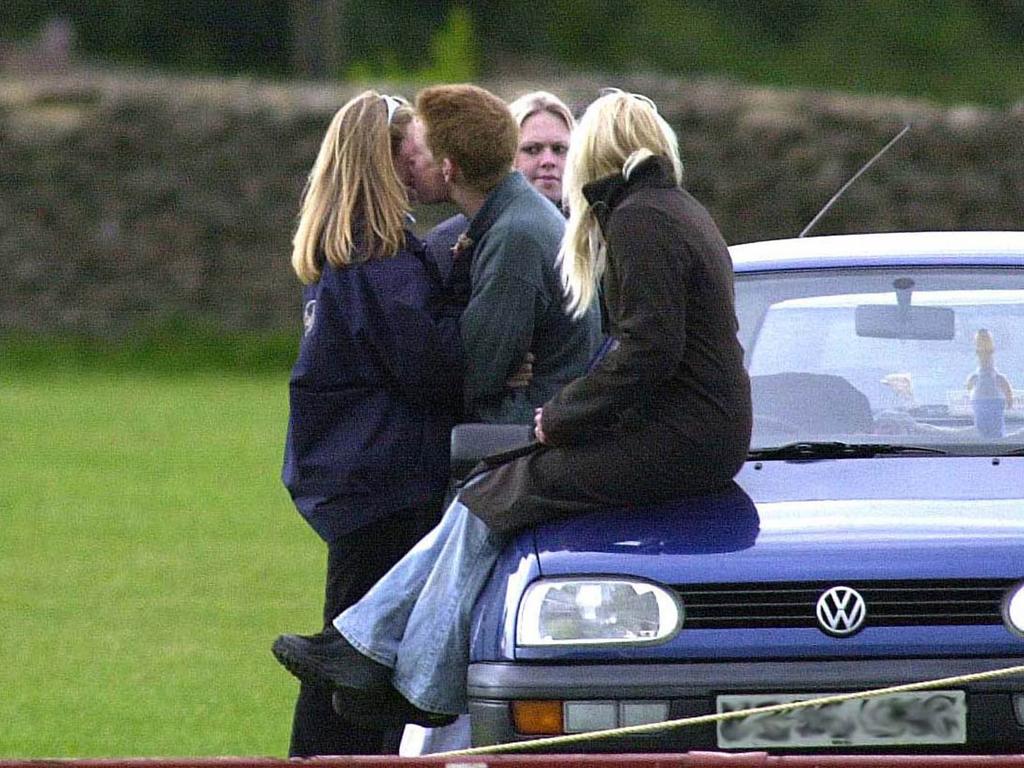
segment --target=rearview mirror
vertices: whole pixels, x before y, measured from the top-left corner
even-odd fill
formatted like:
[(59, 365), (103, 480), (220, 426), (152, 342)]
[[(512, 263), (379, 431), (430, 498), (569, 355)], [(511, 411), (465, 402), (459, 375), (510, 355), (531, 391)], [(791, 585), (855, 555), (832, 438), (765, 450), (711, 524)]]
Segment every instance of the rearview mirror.
[(875, 338), (930, 340), (952, 340), (955, 335), (955, 314), (952, 308), (939, 307), (878, 305), (858, 305), (855, 312), (855, 326), (857, 336)]

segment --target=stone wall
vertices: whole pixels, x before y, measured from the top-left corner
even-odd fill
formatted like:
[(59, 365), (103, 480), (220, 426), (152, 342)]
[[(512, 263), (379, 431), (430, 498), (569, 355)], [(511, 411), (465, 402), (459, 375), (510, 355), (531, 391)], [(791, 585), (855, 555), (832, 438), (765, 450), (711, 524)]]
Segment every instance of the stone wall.
[[(356, 89), (346, 87), (81, 72), (34, 80), (0, 79), (0, 331), (72, 333), (115, 338), (185, 320), (226, 332), (278, 330), (297, 326), (298, 285), (289, 267), (290, 237), (304, 180), (331, 114)], [(1021, 229), (1024, 197), (1024, 110), (996, 111), (970, 107), (947, 109), (920, 102), (807, 92), (742, 88), (728, 83), (640, 78), (616, 84), (651, 96), (678, 131), (686, 164), (686, 186), (710, 208), (730, 243), (797, 235), (845, 181), (908, 122), (913, 129), (824, 216), (814, 234), (910, 229)], [(484, 83), (506, 99), (538, 86), (554, 89), (580, 110), (597, 92), (599, 83), (581, 78), (544, 82)], [(447, 211), (421, 210), (420, 227), (424, 229)]]

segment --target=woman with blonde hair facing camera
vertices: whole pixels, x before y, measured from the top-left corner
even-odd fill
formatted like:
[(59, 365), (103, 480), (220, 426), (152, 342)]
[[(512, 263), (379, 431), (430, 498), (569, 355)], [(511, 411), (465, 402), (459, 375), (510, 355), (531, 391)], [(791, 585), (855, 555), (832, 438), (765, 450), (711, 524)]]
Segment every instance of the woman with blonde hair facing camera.
[(575, 119), (566, 104), (548, 91), (535, 91), (520, 96), (508, 105), (520, 129), (519, 141), (514, 165), (534, 188), (558, 207), (562, 208), (562, 182), (571, 134), (575, 124)]
[(609, 506), (629, 509), (718, 488), (728, 483), (746, 460), (751, 424), (750, 396), (734, 311), (732, 266), (725, 243), (705, 209), (680, 187), (681, 167), (675, 135), (648, 98), (616, 91), (602, 96), (585, 111), (569, 150), (566, 184), (571, 213), (560, 256), (570, 311), (579, 316), (597, 296), (597, 281), (602, 280), (611, 333), (602, 358), (536, 412), (537, 450), (481, 473), (466, 483), (440, 523), (359, 602), (334, 621), (339, 633), (332, 644), (314, 647), (296, 636), (284, 639), (294, 670), (336, 688), (335, 708), (351, 719), (400, 718), (427, 725), (446, 722), (465, 710), (469, 626), (473, 605), (511, 532), (538, 522)]
[[(458, 306), (449, 301), (424, 258), (423, 247), (407, 229), (409, 202), (407, 197), (409, 136), (413, 113), (406, 101), (367, 90), (341, 107), (331, 121), (308, 179), (293, 240), (292, 267), (303, 285), (302, 339), (289, 384), (290, 411), (282, 478), (300, 513), (328, 546), (327, 572), (323, 614), (324, 625), (361, 597), (440, 517), (448, 475), (448, 440), (461, 398)], [(396, 752), (401, 732), (386, 733), (384, 726), (356, 730), (332, 710), (330, 688), (302, 683), (296, 705), (289, 756), (329, 755)]]

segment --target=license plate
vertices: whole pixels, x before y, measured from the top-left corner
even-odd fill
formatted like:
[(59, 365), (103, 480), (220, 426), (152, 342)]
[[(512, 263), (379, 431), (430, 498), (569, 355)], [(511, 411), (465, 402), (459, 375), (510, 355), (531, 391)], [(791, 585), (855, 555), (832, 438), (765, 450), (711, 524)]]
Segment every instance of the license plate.
[[(785, 711), (751, 715), (717, 723), (717, 747), (732, 749), (768, 748), (805, 748), (864, 746), (906, 746), (932, 744), (962, 744), (966, 742), (967, 708), (964, 691), (930, 691), (901, 693), (866, 699), (852, 700)], [(719, 714), (757, 707), (789, 703), (832, 695), (807, 693), (791, 695), (722, 695), (717, 697), (717, 710)]]

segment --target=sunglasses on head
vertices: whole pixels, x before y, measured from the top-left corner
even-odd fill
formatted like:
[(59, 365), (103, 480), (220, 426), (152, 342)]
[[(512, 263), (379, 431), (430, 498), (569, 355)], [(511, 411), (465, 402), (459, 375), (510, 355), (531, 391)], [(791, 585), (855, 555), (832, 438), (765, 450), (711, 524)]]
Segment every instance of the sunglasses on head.
[(387, 109), (387, 121), (388, 125), (392, 124), (395, 115), (399, 108), (404, 105), (402, 100), (393, 96), (387, 95), (382, 95), (381, 97), (385, 104)]
[(648, 97), (641, 94), (626, 92), (618, 88), (612, 87), (606, 87), (599, 90), (599, 95), (601, 97), (614, 94), (622, 94), (643, 102), (650, 106), (657, 113), (657, 105)]

